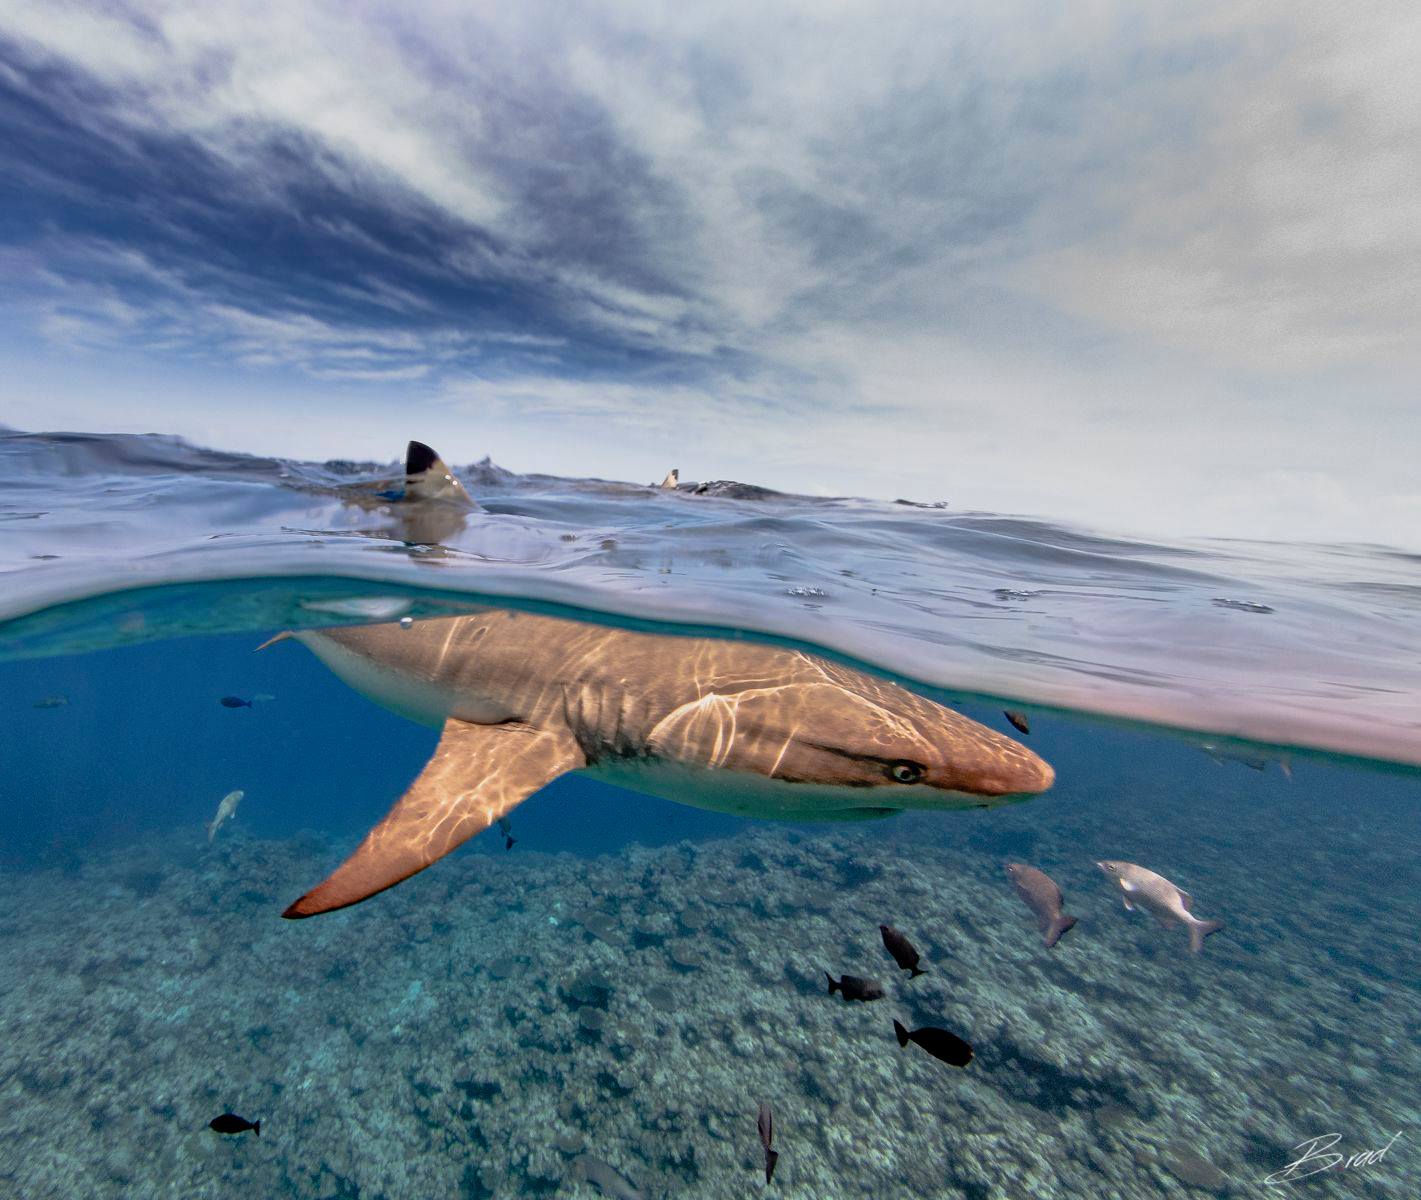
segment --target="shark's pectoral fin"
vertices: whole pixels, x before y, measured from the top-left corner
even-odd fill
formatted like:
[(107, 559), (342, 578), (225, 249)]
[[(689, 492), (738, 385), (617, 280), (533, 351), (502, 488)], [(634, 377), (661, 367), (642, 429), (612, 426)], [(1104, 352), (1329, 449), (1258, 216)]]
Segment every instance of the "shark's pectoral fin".
[(323, 882), (288, 907), (282, 916), (299, 919), (355, 904), (417, 873), (489, 826), (556, 777), (587, 765), (584, 755), (571, 732), (565, 728), (545, 730), (518, 723), (479, 725), (451, 718), (446, 721), (438, 746), (418, 778), (352, 855)]

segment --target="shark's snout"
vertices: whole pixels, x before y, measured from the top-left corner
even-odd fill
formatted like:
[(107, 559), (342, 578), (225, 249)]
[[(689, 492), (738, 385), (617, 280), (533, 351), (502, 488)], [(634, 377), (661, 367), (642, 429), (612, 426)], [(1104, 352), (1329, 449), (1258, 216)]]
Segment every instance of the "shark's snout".
[(1046, 791), (1055, 783), (1055, 770), (1037, 755), (1023, 747), (1017, 747), (1017, 754), (1003, 764), (1004, 768), (995, 779), (1002, 795), (1034, 795)]
[(948, 784), (956, 789), (985, 797), (996, 798), (1036, 795), (1049, 789), (1055, 781), (1054, 769), (1032, 751), (1009, 739), (1003, 737), (967, 757), (968, 761), (955, 764), (950, 774), (956, 777)]

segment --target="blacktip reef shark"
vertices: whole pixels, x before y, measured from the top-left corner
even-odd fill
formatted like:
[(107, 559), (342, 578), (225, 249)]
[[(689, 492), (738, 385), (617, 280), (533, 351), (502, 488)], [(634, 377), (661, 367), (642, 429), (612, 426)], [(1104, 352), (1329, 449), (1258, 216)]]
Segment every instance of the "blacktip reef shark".
[(493, 608), (464, 616), (281, 633), (306, 645), (345, 682), (394, 712), (442, 730), (436, 750), (412, 785), (339, 868), (284, 911), (287, 918), (303, 918), (356, 904), (428, 867), (562, 774), (576, 772), (684, 804), (746, 816), (795, 819), (873, 817), (905, 810), (982, 807), (1042, 792), (1055, 780), (1052, 768), (1022, 744), (889, 681), (792, 649), (736, 640), (649, 634)]
[[(437, 452), (422, 442), (411, 440), (407, 446), (403, 477), (362, 483), (339, 489), (342, 503), (366, 512), (378, 513), (393, 520), (393, 534), (408, 544), (437, 546), (462, 531), (470, 514), (479, 511), (479, 506)], [(390, 536), (390, 532), (380, 531), (379, 536)]]

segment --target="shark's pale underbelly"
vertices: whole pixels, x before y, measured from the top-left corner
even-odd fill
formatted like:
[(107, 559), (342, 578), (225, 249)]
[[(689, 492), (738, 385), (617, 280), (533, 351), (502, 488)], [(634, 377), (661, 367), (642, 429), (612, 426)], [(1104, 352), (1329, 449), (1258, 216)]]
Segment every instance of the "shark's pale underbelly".
[(351, 649), (318, 631), (305, 631), (296, 635), (343, 681), (376, 703), (405, 718), (433, 728), (440, 728), (448, 717), (453, 716), (476, 723), (496, 724), (509, 718), (509, 712), (476, 693), (451, 689), (445, 684), (403, 672)]

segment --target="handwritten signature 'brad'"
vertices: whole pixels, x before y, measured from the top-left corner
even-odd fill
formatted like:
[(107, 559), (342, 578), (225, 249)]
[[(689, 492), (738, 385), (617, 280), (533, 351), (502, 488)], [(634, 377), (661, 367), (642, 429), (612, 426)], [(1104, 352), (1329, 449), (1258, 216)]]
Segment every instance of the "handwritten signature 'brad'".
[(1300, 1143), (1294, 1149), (1303, 1153), (1298, 1158), (1265, 1178), (1264, 1183), (1274, 1185), (1286, 1184), (1332, 1169), (1342, 1170), (1373, 1165), (1383, 1160), (1389, 1150), (1402, 1137), (1399, 1130), (1387, 1144), (1379, 1149), (1363, 1151), (1347, 1156), (1332, 1149), (1340, 1139), (1340, 1134), (1325, 1134)]

